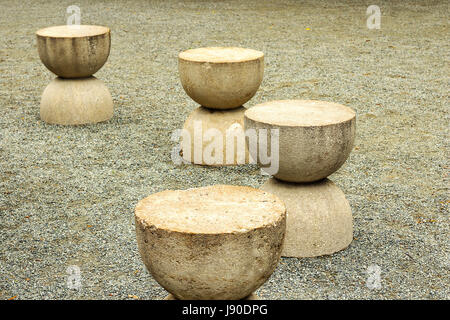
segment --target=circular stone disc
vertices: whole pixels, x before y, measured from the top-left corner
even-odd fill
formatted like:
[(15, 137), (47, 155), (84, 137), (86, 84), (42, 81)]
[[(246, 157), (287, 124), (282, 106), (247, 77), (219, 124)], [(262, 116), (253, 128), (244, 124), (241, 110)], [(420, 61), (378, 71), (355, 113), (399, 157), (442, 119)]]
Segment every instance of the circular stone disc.
[(179, 58), (185, 60), (197, 62), (222, 63), (228, 63), (248, 61), (259, 59), (264, 56), (263, 52), (251, 49), (235, 47), (208, 47), (206, 48), (199, 48), (187, 50), (179, 54)]
[(136, 207), (135, 214), (143, 223), (161, 229), (186, 233), (209, 234), (217, 234), (243, 232), (271, 225), (284, 217), (286, 209), (282, 201), (272, 194), (250, 187), (222, 185), (211, 186), (184, 190), (168, 190), (154, 194), (140, 201)]
[(42, 37), (59, 38), (67, 38), (88, 37), (100, 35), (110, 32), (110, 30), (108, 27), (91, 25), (63, 25), (59, 26), (54, 26), (38, 30), (36, 33), (37, 35)]
[(314, 126), (323, 126), (345, 122), (350, 120), (356, 116), (355, 111), (348, 107), (340, 104), (322, 101), (312, 100), (278, 100), (256, 105), (250, 108), (245, 112), (245, 116), (253, 121), (271, 124), (281, 126), (297, 126), (301, 127)]

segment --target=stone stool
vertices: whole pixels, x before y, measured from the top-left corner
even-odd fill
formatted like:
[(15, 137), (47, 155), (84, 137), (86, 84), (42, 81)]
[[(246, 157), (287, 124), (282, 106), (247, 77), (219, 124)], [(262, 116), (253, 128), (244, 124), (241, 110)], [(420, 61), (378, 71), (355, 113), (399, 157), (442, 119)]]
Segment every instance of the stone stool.
[[(310, 100), (286, 100), (268, 102), (254, 106), (245, 112), (245, 129), (256, 129), (279, 130), (279, 170), (260, 188), (276, 195), (285, 202), (287, 210), (287, 226), (285, 243), (282, 255), (290, 257), (310, 257), (331, 254), (347, 247), (353, 239), (353, 226), (351, 209), (342, 191), (332, 182), (325, 178), (340, 168), (348, 157), (353, 147), (355, 132), (356, 113), (350, 108), (334, 103)], [(258, 159), (258, 154), (252, 155), (254, 159)], [(267, 147), (271, 150), (272, 146), (268, 143)]]
[(252, 293), (268, 279), (275, 269), (280, 259), (286, 226), (286, 209), (282, 201), (272, 194), (249, 187), (217, 185), (192, 189), (160, 192), (149, 196), (138, 203), (135, 212), (136, 230), (139, 252), (144, 263), (154, 279), (172, 295), (165, 299), (220, 300), (256, 299)]
[[(249, 163), (249, 158), (245, 146), (245, 139), (243, 135), (243, 114), (246, 109), (242, 106), (254, 96), (262, 81), (264, 69), (264, 56), (262, 52), (250, 49), (231, 47), (211, 47), (187, 50), (179, 54), (179, 72), (182, 85), (187, 94), (201, 106), (193, 111), (185, 122), (184, 127), (191, 135), (191, 141), (182, 141), (183, 158), (189, 162), (202, 165), (235, 165)], [(234, 145), (228, 147), (235, 152), (227, 156), (227, 130), (231, 128), (232, 132), (240, 129), (242, 133), (238, 139), (229, 139)], [(193, 130), (195, 123), (200, 123), (205, 134), (196, 138), (198, 142), (198, 149), (193, 148), (194, 132)], [(216, 147), (217, 153), (223, 154), (222, 161), (218, 157), (213, 157), (216, 161), (204, 159), (203, 151), (208, 152)], [(236, 145), (239, 145), (240, 141), (244, 142), (241, 152), (242, 156), (236, 156)], [(221, 146), (216, 146), (220, 139), (224, 142)], [(195, 149), (197, 156), (193, 154)], [(207, 129), (212, 129), (207, 133)], [(190, 152), (186, 150), (190, 147)]]
[(54, 124), (71, 125), (94, 123), (110, 119), (113, 114), (113, 102), (109, 91), (102, 81), (92, 76), (96, 72), (102, 67), (107, 60), (110, 50), (110, 29), (102, 26), (76, 25), (64, 25), (45, 28), (36, 32), (38, 50), (41, 61), (47, 68), (58, 76), (47, 86), (42, 95), (40, 109), (40, 116), (43, 121)]
[[(240, 300), (260, 300), (260, 299), (257, 295), (253, 293), (254, 294), (250, 294), (249, 296), (242, 299)], [(163, 299), (166, 300), (179, 300), (172, 295), (173, 294), (169, 294), (168, 296)]]
[[(183, 139), (182, 149), (183, 151), (183, 159), (189, 162), (199, 164), (215, 166), (244, 164), (249, 162), (249, 154), (245, 146), (244, 125), (244, 112), (248, 109), (240, 107), (229, 110), (216, 110), (203, 107), (198, 107), (190, 114), (184, 124), (184, 128), (189, 134), (191, 140)], [(227, 147), (231, 148), (232, 152), (227, 152)]]

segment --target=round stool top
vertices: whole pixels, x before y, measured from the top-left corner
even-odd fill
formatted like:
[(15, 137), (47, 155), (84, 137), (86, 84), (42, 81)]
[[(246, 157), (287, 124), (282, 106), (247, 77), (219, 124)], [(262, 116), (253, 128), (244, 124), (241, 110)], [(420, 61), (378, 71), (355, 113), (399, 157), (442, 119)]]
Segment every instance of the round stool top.
[(286, 210), (283, 202), (274, 195), (251, 187), (223, 185), (212, 186), (182, 190), (168, 190), (150, 195), (139, 202), (136, 207), (135, 214), (136, 218), (141, 220), (145, 225), (167, 230), (186, 233), (217, 234), (243, 232), (272, 225), (285, 217)]
[(179, 58), (185, 60), (197, 62), (222, 63), (228, 63), (249, 61), (259, 59), (264, 56), (263, 52), (251, 49), (235, 47), (208, 47), (202, 48), (191, 49), (184, 51), (179, 54)]
[(340, 104), (329, 102), (313, 100), (279, 100), (277, 101), (272, 101), (256, 105), (250, 108), (245, 112), (245, 116), (253, 121), (282, 126), (323, 126), (341, 123), (350, 120), (356, 116), (355, 111), (348, 107)]
[(88, 37), (100, 35), (110, 32), (110, 30), (108, 27), (91, 25), (63, 25), (59, 26), (54, 26), (41, 29), (36, 32), (37, 35), (42, 37), (59, 38), (67, 38)]

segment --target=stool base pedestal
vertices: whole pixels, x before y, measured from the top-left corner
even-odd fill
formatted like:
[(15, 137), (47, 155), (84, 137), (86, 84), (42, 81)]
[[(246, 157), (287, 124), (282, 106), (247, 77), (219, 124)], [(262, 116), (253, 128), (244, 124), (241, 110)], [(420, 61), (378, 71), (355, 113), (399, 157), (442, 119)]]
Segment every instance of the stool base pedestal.
[(78, 125), (94, 123), (109, 120), (113, 115), (113, 103), (112, 98), (108, 89), (102, 81), (92, 76), (86, 78), (66, 79), (58, 77), (53, 80), (45, 89), (42, 95), (40, 107), (40, 116), (42, 120), (50, 124), (71, 125)]
[(282, 257), (313, 257), (332, 254), (348, 247), (353, 239), (353, 220), (350, 206), (343, 192), (330, 179), (325, 179), (311, 183), (291, 183), (271, 178), (260, 188), (277, 196), (285, 203), (287, 210), (286, 235), (282, 253)]
[[(257, 295), (253, 293), (254, 294), (251, 294), (247, 297), (241, 300), (261, 300)], [(180, 300), (176, 298), (171, 294), (169, 294), (168, 296), (163, 299), (166, 300)]]
[(189, 134), (190, 139), (183, 140), (182, 144), (183, 160), (194, 164), (212, 166), (232, 166), (248, 164), (250, 160), (245, 140), (244, 127), (244, 113), (247, 109), (242, 106), (234, 109), (224, 110), (211, 109), (201, 106), (191, 112), (184, 124), (184, 128)]

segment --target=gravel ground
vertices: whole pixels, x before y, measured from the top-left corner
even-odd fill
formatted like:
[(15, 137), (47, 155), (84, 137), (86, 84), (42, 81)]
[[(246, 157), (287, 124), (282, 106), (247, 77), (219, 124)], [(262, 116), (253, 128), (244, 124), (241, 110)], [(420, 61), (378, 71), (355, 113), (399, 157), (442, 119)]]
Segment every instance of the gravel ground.
[[(149, 3), (142, 1), (76, 1), (82, 12), (81, 23), (105, 25), (112, 29), (112, 50), (108, 62), (96, 75), (110, 88), (116, 107), (113, 120), (97, 125), (66, 127), (46, 124), (39, 119), (39, 101), (44, 88), (54, 77), (39, 60), (34, 32), (42, 27), (65, 24), (65, 10), (73, 1), (10, 1), (0, 0), (0, 170), (0, 299), (161, 299), (167, 294), (142, 267), (135, 239), (133, 213), (136, 202), (149, 194), (166, 189), (179, 189), (221, 183), (259, 187), (266, 179), (255, 166), (214, 168), (186, 165), (174, 166), (169, 155), (175, 143), (170, 140), (171, 131), (182, 127), (184, 120), (197, 105), (184, 93), (178, 77), (177, 54), (183, 50), (200, 46), (229, 45), (248, 47), (263, 51), (266, 56), (265, 76), (259, 91), (247, 106), (270, 100), (291, 98), (328, 100), (345, 104), (357, 110), (357, 138), (355, 148), (344, 166), (330, 177), (348, 196), (354, 215), (354, 240), (349, 248), (331, 256), (303, 259), (283, 259), (270, 280), (256, 292), (264, 299), (449, 299), (448, 120), (449, 56), (448, 5), (447, 1), (376, 1), (382, 11), (381, 30), (369, 30), (366, 26), (366, 10), (372, 1), (266, 1), (224, 2), (202, 1)], [(67, 288), (67, 268), (76, 264), (81, 270), (81, 290)], [(369, 289), (366, 285), (371, 264), (381, 268), (381, 289)]]

